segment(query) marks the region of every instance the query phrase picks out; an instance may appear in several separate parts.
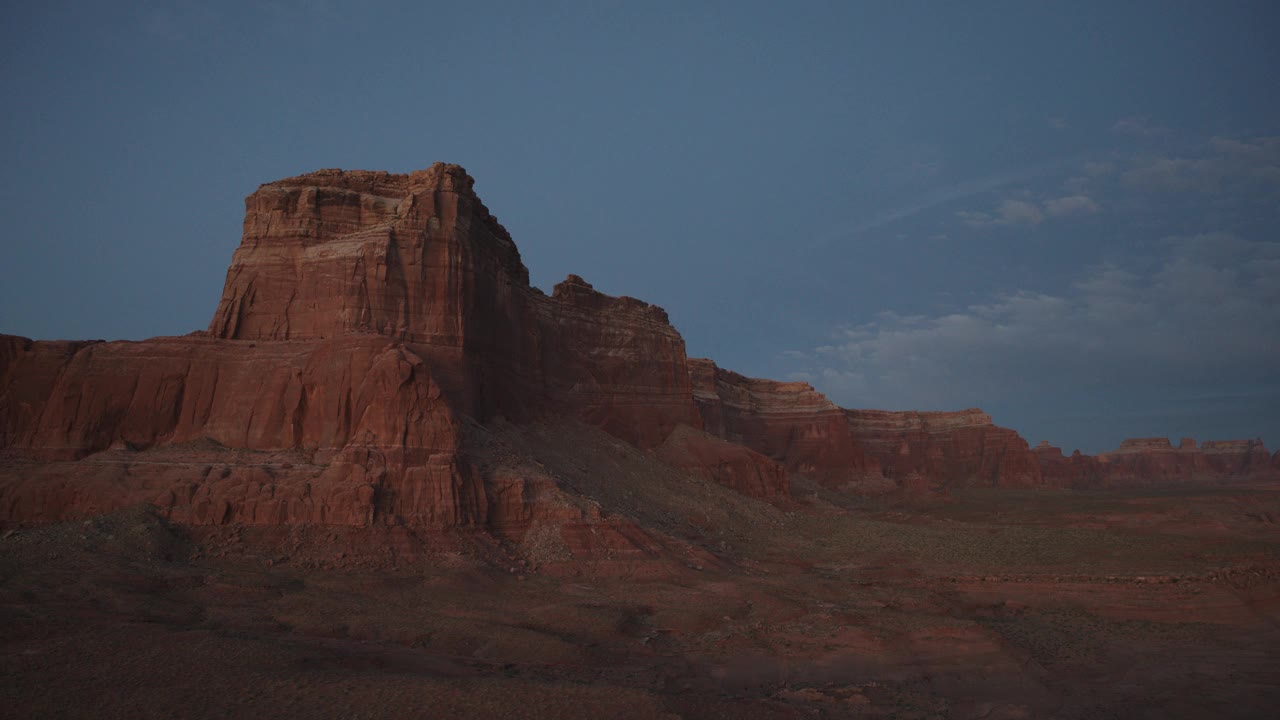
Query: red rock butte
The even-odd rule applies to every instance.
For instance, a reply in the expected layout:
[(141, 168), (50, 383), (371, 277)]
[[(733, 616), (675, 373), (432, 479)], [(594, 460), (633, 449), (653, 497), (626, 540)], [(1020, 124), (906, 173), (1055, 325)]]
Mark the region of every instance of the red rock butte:
[(468, 448), (468, 429), (490, 423), (576, 422), (594, 426), (684, 474), (710, 479), (749, 496), (783, 503), (793, 477), (865, 492), (932, 491), (953, 487), (1084, 487), (1182, 480), (1280, 476), (1280, 461), (1258, 441), (1182, 442), (1176, 449), (1166, 438), (1127, 440), (1114, 452), (1092, 457), (1027, 442), (976, 408), (957, 412), (899, 412), (841, 409), (808, 384), (753, 379), (686, 356), (684, 342), (662, 309), (633, 298), (608, 296), (572, 274), (548, 296), (532, 286), (513, 239), (474, 192), (474, 180), (458, 165), (440, 164), (412, 173), (324, 170), (265, 184), (247, 198), (243, 233), (208, 331), (136, 342), (42, 341), (0, 335), (0, 522), (32, 524), (79, 518), (147, 501), (176, 522), (195, 524), (406, 526), (424, 529), (468, 527), (518, 534), (549, 513), (569, 536), (590, 525), (617, 534), (619, 545), (644, 546), (637, 532), (587, 509), (570, 510), (538, 500), (549, 483), (534, 472), (498, 471), (476, 460)]

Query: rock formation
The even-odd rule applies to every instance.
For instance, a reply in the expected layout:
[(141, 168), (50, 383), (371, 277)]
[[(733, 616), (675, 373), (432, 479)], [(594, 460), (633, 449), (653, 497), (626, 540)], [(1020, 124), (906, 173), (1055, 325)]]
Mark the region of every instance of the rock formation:
[(1043, 478), (1047, 485), (1059, 487), (1093, 487), (1102, 484), (1100, 466), (1095, 457), (1082, 454), (1079, 450), (1074, 450), (1070, 456), (1065, 456), (1060, 448), (1050, 445), (1047, 441), (1043, 441), (1031, 450), (1035, 455)]
[[(199, 524), (390, 524), (435, 529), (462, 527), (525, 528), (553, 520), (580, 533), (608, 520), (555, 500), (554, 480), (525, 465), (521, 471), (475, 464), (465, 441), (466, 429), (477, 424), (567, 419), (594, 426), (690, 476), (705, 478), (759, 499), (786, 499), (793, 477), (854, 489), (1078, 486), (1280, 473), (1280, 452), (1272, 458), (1258, 440), (1172, 444), (1165, 438), (1131, 440), (1095, 458), (1028, 443), (981, 412), (895, 412), (841, 409), (808, 385), (749, 378), (686, 355), (684, 343), (662, 309), (632, 298), (608, 296), (572, 274), (548, 295), (531, 287), (516, 245), (474, 192), (474, 181), (457, 165), (438, 164), (411, 174), (325, 170), (265, 184), (247, 198), (243, 240), (233, 256), (222, 296), (207, 331), (139, 342), (47, 342), (0, 335), (0, 521), (48, 523), (149, 501), (177, 521)], [(655, 542), (627, 531), (641, 549)]]
[(886, 477), (899, 478), (917, 475), (929, 480), (933, 485), (990, 487), (1034, 487), (1042, 483), (1039, 465), (1027, 444), (1015, 431), (995, 426), (990, 417), (977, 408), (954, 412), (893, 412), (870, 410), (846, 410), (851, 432), (860, 445), (877, 458)]
[(842, 410), (806, 383), (753, 379), (719, 368), (711, 360), (693, 359), (689, 361), (693, 395), (707, 433), (731, 442), (745, 446), (784, 465), (790, 472), (808, 475), (829, 483), (855, 481), (878, 472), (878, 466), (864, 454), (854, 441)]
[[(581, 418), (641, 448), (657, 448), (681, 425), (700, 428), (681, 339), (661, 309), (631, 298), (609, 297), (572, 275), (549, 297), (532, 287), (513, 241), (473, 192), (473, 180), (459, 166), (441, 164), (407, 175), (326, 170), (263, 185), (247, 199), (244, 237), (231, 262), (221, 300), (207, 332), (138, 342), (42, 342), (0, 336), (0, 443), (6, 463), (0, 471), (0, 518), (39, 522), (71, 518), (145, 501), (154, 503), (175, 519), (195, 523), (397, 523), (434, 528), (485, 525), (491, 505), (511, 515), (509, 501), (491, 496), (509, 479), (481, 479), (460, 449), (459, 427), (499, 416), (519, 421), (552, 415)], [(707, 441), (666, 448), (669, 456), (709, 463), (689, 470), (746, 490), (785, 495), (785, 474), (741, 447)], [(133, 454), (183, 447), (184, 462), (166, 465)]]
[(1199, 444), (1192, 438), (1182, 438), (1176, 448), (1168, 438), (1136, 438), (1124, 440), (1117, 450), (1095, 456), (1082, 455), (1078, 450), (1069, 457), (1064, 457), (1060, 449), (1043, 442), (1035, 450), (1045, 480), (1067, 487), (1096, 487), (1249, 477), (1276, 477), (1270, 455), (1261, 440), (1209, 441)]
[(784, 467), (761, 454), (739, 444), (732, 443), (682, 424), (674, 430), (657, 450), (657, 457), (668, 465), (722, 484), (748, 496), (762, 498), (786, 498), (789, 494), (789, 478)]
[[(180, 520), (201, 524), (311, 522), (365, 525), (379, 512), (391, 521), (444, 527), (483, 521), (485, 508), (476, 479), (458, 452), (456, 416), (424, 362), (405, 347), (375, 335), (355, 335), (312, 343), (274, 341), (229, 343), (205, 337), (159, 338), (142, 342), (89, 343), (81, 346), (27, 341), (0, 374), (6, 380), (0, 402), (5, 422), (6, 453), (32, 464), (0, 477), (0, 513), (12, 518), (58, 520), (150, 500)], [(209, 460), (201, 466), (174, 465), (165, 472), (131, 463), (130, 452), (195, 443), (195, 457)], [(255, 462), (248, 468), (217, 448), (260, 452), (293, 451), (297, 454), (275, 463)], [(93, 462), (71, 463), (107, 451), (120, 452)], [(27, 379), (56, 378), (41, 388)], [(99, 477), (97, 486), (82, 478)]]
[(1270, 454), (1260, 440), (1205, 441), (1197, 447), (1194, 439), (1184, 438), (1176, 449), (1167, 438), (1141, 438), (1124, 440), (1117, 450), (1098, 455), (1098, 482), (1105, 485), (1164, 482), (1186, 480), (1264, 475), (1270, 472)]

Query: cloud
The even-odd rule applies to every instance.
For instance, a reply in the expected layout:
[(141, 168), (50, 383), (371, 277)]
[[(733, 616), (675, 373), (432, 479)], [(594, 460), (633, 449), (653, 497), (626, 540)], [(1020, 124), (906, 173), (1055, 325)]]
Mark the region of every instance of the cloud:
[(1086, 195), (1077, 194), (1074, 195), (1051, 199), (1045, 203), (1045, 210), (1048, 215), (1054, 217), (1059, 217), (1080, 214), (1092, 214), (1098, 212), (1099, 208), (1096, 202)]
[(1054, 161), (1000, 172), (955, 183), (938, 186), (917, 196), (910, 201), (869, 218), (834, 228), (819, 237), (813, 247), (821, 247), (899, 222), (961, 199), (995, 191), (1005, 186), (1029, 181), (1052, 172), (1062, 165), (1064, 161)]
[(1099, 209), (1096, 202), (1081, 192), (1082, 188), (1076, 187), (1076, 194), (1050, 199), (1041, 204), (1033, 200), (1017, 199), (1005, 199), (1000, 202), (994, 214), (980, 211), (961, 211), (956, 214), (967, 226), (978, 228), (1003, 227), (1033, 227), (1039, 225), (1048, 217), (1058, 218), (1067, 216), (1096, 213)]
[(1116, 168), (1114, 164), (1110, 162), (1100, 161), (1087, 161), (1083, 163), (1082, 168), (1085, 174), (1095, 177), (1108, 175), (1115, 172)]
[(1056, 116), (1048, 118), (1047, 122), (1048, 126), (1052, 129), (1057, 130), (1064, 130), (1069, 128), (1070, 126), (1067, 120), (1061, 117)]
[(983, 212), (962, 211), (957, 214), (964, 222), (972, 227), (999, 227), (1032, 226), (1040, 224), (1044, 219), (1044, 212), (1033, 202), (1014, 199), (1005, 199), (998, 205), (996, 216)]
[(1280, 136), (1245, 139), (1215, 137), (1197, 153), (1187, 156), (1149, 156), (1135, 160), (1122, 177), (1129, 186), (1145, 191), (1178, 193), (1195, 192), (1213, 194), (1229, 192), (1270, 191), (1280, 189)]
[(1112, 126), (1111, 130), (1117, 133), (1137, 137), (1148, 138), (1169, 135), (1172, 131), (1168, 128), (1152, 123), (1148, 116), (1128, 116), (1120, 119)]
[(960, 407), (1071, 392), (1072, 387), (1111, 388), (1117, 395), (1135, 387), (1214, 387), (1216, 383), (1275, 383), (1280, 357), (1280, 243), (1248, 240), (1225, 233), (1163, 239), (1158, 260), (1144, 269), (1108, 264), (1083, 272), (1064, 292), (1048, 293), (1025, 290), (994, 296), (951, 312), (925, 316), (882, 313), (872, 322), (836, 331), (831, 343), (815, 349), (801, 371), (842, 404), (860, 407), (923, 408)]

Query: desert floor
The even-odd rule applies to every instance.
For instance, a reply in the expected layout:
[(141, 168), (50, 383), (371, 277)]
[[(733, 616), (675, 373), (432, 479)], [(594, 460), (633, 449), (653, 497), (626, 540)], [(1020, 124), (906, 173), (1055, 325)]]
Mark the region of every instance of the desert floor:
[(679, 499), (686, 538), (702, 554), (689, 560), (663, 555), (584, 564), (566, 560), (530, 563), (518, 548), (466, 533), (421, 539), (405, 533), (325, 529), (176, 528), (141, 507), (81, 522), (6, 532), (0, 543), (0, 707), (6, 717), (678, 718), (1228, 718), (1269, 717), (1280, 704), (1280, 487), (1244, 484), (1101, 491), (965, 491), (929, 501), (871, 500), (798, 486), (793, 508), (745, 504), (735, 524), (696, 526), (697, 516), (727, 511), (717, 497)]

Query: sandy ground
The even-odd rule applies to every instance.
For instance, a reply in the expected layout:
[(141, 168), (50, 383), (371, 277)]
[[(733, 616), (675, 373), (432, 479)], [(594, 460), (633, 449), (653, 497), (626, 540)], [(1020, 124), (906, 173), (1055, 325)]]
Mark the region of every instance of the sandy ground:
[(1244, 484), (1097, 492), (973, 491), (927, 501), (868, 500), (798, 483), (795, 502), (779, 507), (728, 498), (710, 488), (674, 489), (668, 476), (646, 475), (645, 460), (608, 447), (557, 449), (534, 431), (511, 433), (503, 449), (532, 455), (564, 488), (703, 554), (704, 561), (673, 553), (609, 563), (576, 563), (570, 556), (531, 562), (514, 546), (471, 532), (424, 538), (399, 530), (188, 528), (170, 526), (145, 507), (63, 525), (8, 531), (0, 540), (0, 713), (5, 717), (127, 718), (331, 717), (518, 718), (1271, 718), (1280, 698), (1280, 487)]

